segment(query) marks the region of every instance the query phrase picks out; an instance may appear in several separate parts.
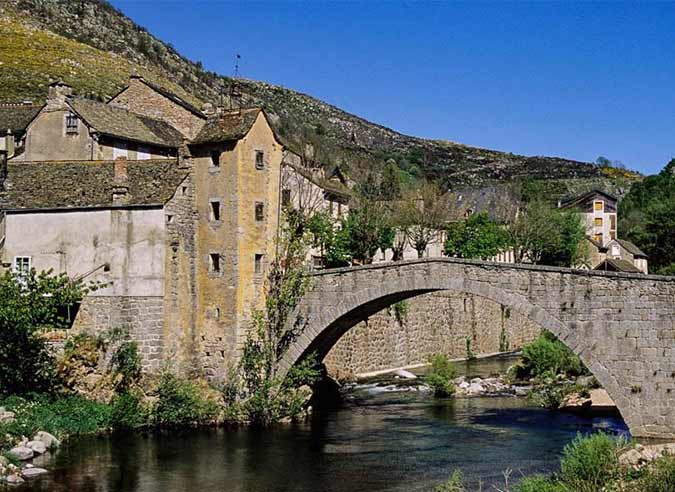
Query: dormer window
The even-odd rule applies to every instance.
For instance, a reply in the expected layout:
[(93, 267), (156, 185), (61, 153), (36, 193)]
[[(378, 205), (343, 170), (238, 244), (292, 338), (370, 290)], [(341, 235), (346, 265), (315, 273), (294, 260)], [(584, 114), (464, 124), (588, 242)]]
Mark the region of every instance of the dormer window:
[(255, 165), (256, 169), (261, 170), (263, 170), (265, 166), (264, 163), (264, 152), (259, 150), (255, 152)]
[(594, 210), (597, 211), (603, 212), (604, 210), (604, 201), (594, 201)]
[(65, 118), (65, 131), (66, 135), (78, 135), (78, 118), (73, 112), (69, 112)]

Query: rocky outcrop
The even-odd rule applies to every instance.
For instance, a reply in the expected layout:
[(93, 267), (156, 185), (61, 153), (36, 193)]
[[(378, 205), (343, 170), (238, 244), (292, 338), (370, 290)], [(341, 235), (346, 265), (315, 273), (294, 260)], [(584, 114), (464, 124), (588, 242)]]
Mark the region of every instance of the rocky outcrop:
[(638, 470), (656, 460), (665, 456), (675, 456), (675, 443), (662, 443), (664, 444), (643, 445), (639, 444), (620, 455), (619, 459), (619, 463), (624, 466)]

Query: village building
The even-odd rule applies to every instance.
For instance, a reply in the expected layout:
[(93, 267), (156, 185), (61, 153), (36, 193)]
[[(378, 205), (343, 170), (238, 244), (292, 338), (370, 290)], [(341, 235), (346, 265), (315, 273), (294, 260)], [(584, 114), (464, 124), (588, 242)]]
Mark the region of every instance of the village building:
[(588, 258), (578, 267), (591, 269), (635, 273), (648, 273), (648, 256), (638, 247), (629, 241), (618, 238), (617, 228), (618, 218), (618, 199), (612, 195), (601, 190), (593, 190), (577, 196), (565, 198), (559, 201), (558, 207), (565, 210), (574, 210), (580, 214), (586, 227), (586, 244), (588, 251)]

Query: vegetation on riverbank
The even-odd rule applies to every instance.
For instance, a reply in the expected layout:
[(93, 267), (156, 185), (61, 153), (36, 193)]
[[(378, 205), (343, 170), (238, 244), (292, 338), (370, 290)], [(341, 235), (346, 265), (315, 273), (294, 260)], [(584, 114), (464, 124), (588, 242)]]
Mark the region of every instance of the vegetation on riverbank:
[(437, 354), (430, 357), (430, 368), (424, 378), (425, 382), (431, 387), (436, 397), (447, 397), (453, 395), (455, 391), (455, 385), (456, 369), (454, 365), (446, 355)]

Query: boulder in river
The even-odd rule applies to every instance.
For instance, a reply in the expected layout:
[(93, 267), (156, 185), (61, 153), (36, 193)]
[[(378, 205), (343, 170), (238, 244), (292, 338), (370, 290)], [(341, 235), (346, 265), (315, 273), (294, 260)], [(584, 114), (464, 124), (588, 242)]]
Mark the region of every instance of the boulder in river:
[(60, 446), (60, 441), (56, 437), (49, 433), (45, 431), (40, 431), (34, 436), (33, 441), (41, 441), (45, 445), (47, 449), (55, 448)]
[(416, 375), (408, 371), (403, 369), (398, 369), (394, 374), (399, 377), (405, 379), (417, 379)]
[(41, 441), (37, 440), (33, 440), (26, 443), (26, 447), (32, 449), (35, 453), (40, 455), (45, 453), (47, 450), (47, 446)]
[(5, 481), (9, 484), (13, 484), (15, 485), (20, 484), (24, 482), (23, 478), (17, 474), (9, 474), (5, 479)]
[(18, 459), (23, 461), (31, 459), (34, 457), (34, 452), (31, 448), (21, 445), (23, 446), (18, 446), (11, 449), (9, 453), (16, 457)]
[(48, 473), (47, 469), (37, 467), (33, 467), (31, 468), (27, 468), (21, 471), (24, 478), (31, 478), (39, 476)]

